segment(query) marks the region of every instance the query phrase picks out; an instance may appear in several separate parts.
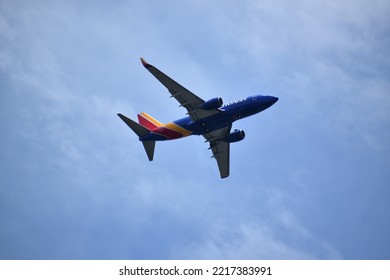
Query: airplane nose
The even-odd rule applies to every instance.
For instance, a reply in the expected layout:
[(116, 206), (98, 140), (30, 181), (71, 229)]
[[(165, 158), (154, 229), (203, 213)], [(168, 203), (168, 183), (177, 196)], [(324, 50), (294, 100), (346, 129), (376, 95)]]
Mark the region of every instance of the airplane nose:
[(276, 97), (267, 95), (265, 96), (260, 96), (258, 99), (259, 108), (261, 108), (261, 110), (264, 110), (270, 107), (276, 103), (279, 99), (280, 98)]
[(270, 101), (271, 103), (272, 101), (272, 105), (278, 101), (279, 99), (280, 98), (276, 97), (271, 96)]
[(278, 97), (271, 96), (267, 96), (266, 99), (266, 103), (267, 103), (269, 107), (276, 103), (279, 99)]
[(263, 96), (263, 97), (260, 104), (262, 105), (260, 105), (263, 109), (263, 110), (270, 107), (276, 103), (279, 99), (278, 97), (270, 96)]

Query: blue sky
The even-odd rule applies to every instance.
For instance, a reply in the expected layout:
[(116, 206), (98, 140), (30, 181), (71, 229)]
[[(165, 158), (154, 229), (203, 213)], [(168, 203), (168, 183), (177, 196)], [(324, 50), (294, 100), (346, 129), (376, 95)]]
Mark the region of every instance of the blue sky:
[[(0, 259), (390, 259), (390, 114), (390, 3), (386, 1), (343, 1), (1, 1), (0, 6), (0, 144)], [(154, 162), (149, 162), (137, 138), (116, 115), (118, 111), (133, 118), (143, 110), (164, 123), (180, 118), (186, 114), (161, 84), (143, 68), (139, 60), (141, 56), (204, 99), (222, 96), (226, 102), (254, 94), (268, 94), (281, 98), (273, 107), (255, 116), (235, 123), (234, 128), (245, 129), (246, 139), (231, 146), (231, 176), (223, 181), (219, 177), (216, 163), (202, 137), (195, 136), (170, 142), (157, 143)]]

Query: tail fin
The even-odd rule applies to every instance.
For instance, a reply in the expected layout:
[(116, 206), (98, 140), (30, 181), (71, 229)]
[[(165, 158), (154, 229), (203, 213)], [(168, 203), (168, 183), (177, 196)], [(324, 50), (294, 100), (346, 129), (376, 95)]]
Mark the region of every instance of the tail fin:
[(158, 121), (146, 113), (145, 112), (141, 112), (143, 113), (138, 114), (138, 120), (141, 125), (149, 129), (149, 130), (153, 130), (164, 125), (164, 124)]
[[(142, 137), (150, 133), (150, 129), (140, 124), (139, 124), (123, 115), (119, 113), (118, 115), (135, 133), (140, 137)], [(155, 141), (142, 141), (144, 147), (148, 157), (151, 162), (153, 159), (155, 147)]]

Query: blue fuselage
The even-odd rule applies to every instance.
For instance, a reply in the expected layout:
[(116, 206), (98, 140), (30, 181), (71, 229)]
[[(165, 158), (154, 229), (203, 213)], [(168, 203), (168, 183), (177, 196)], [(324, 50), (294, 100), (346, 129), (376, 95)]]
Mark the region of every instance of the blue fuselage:
[(174, 121), (174, 123), (190, 131), (195, 135), (201, 135), (208, 132), (217, 130), (221, 128), (225, 127), (231, 124), (235, 121), (255, 114), (260, 112), (268, 108), (274, 104), (278, 99), (277, 97), (269, 96), (257, 95), (244, 98), (231, 102), (227, 103), (220, 108), (221, 112), (218, 114), (213, 115), (193, 122), (189, 116), (178, 120)]
[(191, 135), (201, 135), (229, 126), (235, 121), (258, 113), (268, 108), (278, 101), (278, 97), (258, 95), (255, 95), (227, 103), (221, 107), (217, 109), (219, 112), (210, 116), (194, 121), (188, 116), (164, 125), (158, 126), (150, 131), (147, 135), (140, 137), (139, 140), (144, 141), (160, 141), (177, 139)]

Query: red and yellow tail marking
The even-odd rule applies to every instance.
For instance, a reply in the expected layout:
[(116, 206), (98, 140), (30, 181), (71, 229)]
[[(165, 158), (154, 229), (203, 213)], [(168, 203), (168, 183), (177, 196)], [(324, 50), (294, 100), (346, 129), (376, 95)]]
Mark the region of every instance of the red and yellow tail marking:
[(146, 113), (145, 112), (141, 112), (143, 113), (138, 114), (138, 119), (140, 124), (147, 128), (151, 130), (153, 130), (159, 127), (164, 126), (164, 124), (158, 121)]
[(175, 139), (191, 135), (192, 131), (186, 129), (178, 125), (173, 122), (167, 123), (169, 124), (164, 124), (158, 121), (143, 111), (142, 113), (138, 114), (138, 119), (140, 124), (148, 129), (153, 133), (165, 136), (168, 139)]

